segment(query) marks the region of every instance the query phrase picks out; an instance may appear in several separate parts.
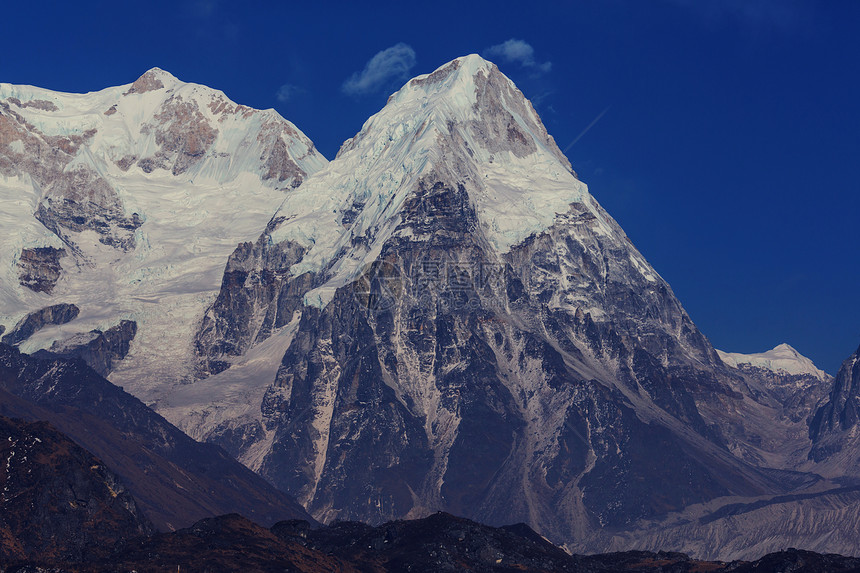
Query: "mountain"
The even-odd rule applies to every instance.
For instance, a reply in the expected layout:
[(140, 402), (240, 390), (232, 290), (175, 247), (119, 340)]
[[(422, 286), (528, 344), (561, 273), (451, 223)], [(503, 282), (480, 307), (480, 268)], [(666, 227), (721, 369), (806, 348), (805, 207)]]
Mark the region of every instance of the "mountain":
[[(43, 408), (56, 374), (85, 402), (58, 402), (93, 421), (116, 418), (159, 445), (153, 452), (167, 492), (173, 466), (209, 469), (217, 482), (227, 473), (249, 483), (254, 505), (274, 494), (212, 449), (207, 453), (143, 407), (145, 403), (193, 438), (215, 444), (296, 500), (318, 521), (359, 520), (372, 526), (443, 511), (498, 526), (519, 521), (573, 552), (661, 548), (711, 559), (746, 559), (789, 547), (851, 552), (858, 538), (851, 530), (834, 535), (835, 523), (853, 523), (860, 510), (850, 460), (817, 455), (826, 433), (852, 431), (832, 421), (849, 403), (831, 392), (832, 410), (819, 409), (832, 381), (789, 346), (750, 356), (719, 353), (698, 329), (668, 285), (582, 183), (526, 98), (494, 64), (472, 54), (410, 81), (327, 163), (297, 129), (279, 116), (234, 105), (219, 92), (152, 70), (130, 85), (78, 96), (0, 84), (0, 195), (2, 223), (16, 239), (0, 249), (0, 310), (7, 340), (50, 369), (14, 355), (17, 397)], [(111, 446), (119, 473), (145, 511), (157, 511), (165, 498), (136, 488), (134, 467)], [(85, 360), (144, 403), (112, 397), (102, 378), (65, 358)], [(111, 429), (86, 434), (80, 423), (51, 421), (81, 443)], [(207, 513), (245, 486), (222, 479)], [(92, 394), (75, 379), (98, 381)], [(162, 514), (155, 523), (176, 526), (177, 520)], [(182, 507), (183, 521), (202, 508)], [(86, 447), (107, 460), (94, 439)]]
[[(102, 339), (95, 362), (101, 371), (149, 402), (157, 400), (159, 386), (194, 377), (192, 335), (203, 313), (216, 293), (224, 262), (237, 242), (256, 236), (288, 193), (327, 162), (297, 128), (272, 110), (261, 111), (233, 103), (220, 91), (180, 80), (155, 67), (130, 84), (87, 94), (66, 94), (29, 86), (0, 85), (0, 224), (8, 237), (0, 251), (0, 323), (8, 330), (26, 318), (60, 304), (74, 306), (79, 312), (70, 323), (48, 322), (6, 341), (29, 353), (56, 345), (65, 350), (95, 332), (106, 333), (128, 321), (137, 324), (130, 349), (128, 335), (114, 341)], [(86, 360), (93, 352), (77, 352)]]
[(265, 524), (288, 518), (308, 518), (306, 512), (290, 497), (277, 490), (215, 446), (194, 441), (135, 398), (106, 380), (82, 362), (56, 358), (38, 359), (21, 353), (15, 348), (0, 343), (0, 415), (34, 421), (46, 421), (100, 459), (99, 466), (120, 478), (134, 497), (141, 512), (160, 530), (171, 530), (186, 526), (201, 518), (232, 512), (239, 512)]
[(109, 545), (131, 538), (152, 533), (152, 528), (119, 478), (100, 461), (46, 423), (42, 422), (29, 423), (0, 416), (0, 456), (4, 461), (4, 469), (0, 474), (0, 507), (0, 561), (6, 565), (19, 560), (56, 561), (77, 560), (94, 547)]
[(817, 368), (812, 361), (787, 344), (783, 343), (766, 352), (753, 354), (729, 353), (718, 350), (718, 354), (723, 362), (732, 367), (739, 368), (745, 365), (766, 370), (783, 375), (796, 376), (808, 376), (826, 383), (832, 381), (832, 376)]
[[(787, 468), (796, 468), (802, 465), (809, 446), (808, 428), (813, 414), (821, 401), (825, 398), (833, 383), (833, 377), (816, 367), (812, 361), (787, 344), (783, 343), (764, 353), (748, 354), (717, 352), (725, 364), (738, 370), (745, 381), (748, 395), (765, 408), (768, 413), (759, 416), (766, 424), (773, 425), (774, 418), (780, 420), (780, 424), (774, 426), (782, 431), (769, 437), (774, 445), (790, 446), (786, 451), (786, 459), (780, 463), (771, 457), (766, 463), (780, 465)], [(793, 451), (790, 444), (795, 444)]]
[(795, 471), (811, 445), (804, 424), (810, 405), (802, 400), (797, 411), (779, 402), (783, 388), (726, 363), (697, 328), (672, 291), (580, 181), (525, 97), (494, 65), (475, 55), (458, 59), (408, 83), (342, 147), (335, 160), (290, 193), (256, 241), (239, 244), (228, 260), (220, 291), (197, 332), (198, 380), (171, 392), (159, 402), (160, 411), (194, 437), (219, 444), (299, 501), (319, 520), (349, 519), (376, 523), (443, 510), (495, 525), (521, 521), (577, 552), (611, 547), (617, 533), (714, 513), (742, 499), (774, 499), (798, 490), (838, 488), (807, 468)]
[(858, 456), (856, 438), (860, 420), (860, 409), (857, 404), (860, 400), (860, 347), (841, 366), (827, 399), (816, 411), (809, 428), (810, 437), (814, 445), (809, 455), (810, 459), (821, 462), (832, 472), (844, 473), (848, 470), (859, 471)]

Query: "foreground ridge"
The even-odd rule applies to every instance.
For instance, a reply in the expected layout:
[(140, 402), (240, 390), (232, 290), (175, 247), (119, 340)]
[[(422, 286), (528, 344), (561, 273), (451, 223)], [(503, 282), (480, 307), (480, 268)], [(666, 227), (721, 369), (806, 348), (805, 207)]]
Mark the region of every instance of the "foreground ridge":
[(340, 522), (315, 530), (305, 521), (279, 522), (269, 529), (263, 528), (236, 514), (202, 520), (187, 529), (128, 540), (112, 549), (108, 547), (95, 548), (85, 559), (74, 562), (42, 561), (54, 570), (97, 571), (112, 570), (185, 571), (230, 570), (324, 572), (472, 571), (477, 572), (569, 572), (596, 573), (624, 571), (637, 572), (777, 572), (857, 571), (860, 559), (802, 551), (791, 549), (768, 555), (753, 562), (712, 562), (695, 560), (678, 553), (636, 551), (590, 556), (570, 555), (545, 540), (524, 524), (493, 528), (447, 514), (439, 513), (420, 520), (398, 521), (374, 527), (355, 522)]

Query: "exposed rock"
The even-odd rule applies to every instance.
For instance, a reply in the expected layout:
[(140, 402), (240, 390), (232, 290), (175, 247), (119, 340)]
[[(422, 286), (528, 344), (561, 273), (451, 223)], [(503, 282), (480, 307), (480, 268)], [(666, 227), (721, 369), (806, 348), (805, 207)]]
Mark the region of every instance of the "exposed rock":
[(26, 248), (22, 249), (18, 262), (20, 284), (36, 292), (43, 292), (50, 294), (60, 277), (62, 272), (60, 260), (67, 255), (65, 248), (38, 247), (33, 249)]
[(229, 367), (229, 357), (242, 355), (251, 344), (262, 341), (269, 337), (273, 330), (284, 326), (292, 320), (295, 311), (301, 308), (303, 295), (313, 286), (314, 278), (311, 273), (293, 277), (289, 269), (303, 258), (305, 249), (296, 244), (288, 242), (272, 244), (270, 233), (279, 222), (274, 220), (256, 242), (240, 244), (228, 259), (218, 296), (205, 315), (200, 329), (195, 338), (196, 353), (202, 359), (198, 369), (199, 375), (215, 374)]
[(134, 232), (143, 222), (137, 212), (127, 217), (113, 188), (104, 180), (84, 169), (79, 169), (58, 175), (52, 182), (49, 192), (40, 202), (34, 217), (69, 245), (74, 244), (74, 239), (67, 232), (79, 233), (86, 230), (92, 230), (98, 233), (100, 242), (126, 251), (134, 248), (135, 242)]
[(77, 565), (77, 570), (86, 571), (120, 570), (125, 571), (143, 570), (164, 572), (187, 571), (235, 571), (325, 573), (356, 573), (367, 570), (303, 545), (297, 541), (280, 539), (270, 531), (236, 514), (232, 514), (199, 521), (191, 526), (174, 532), (136, 539), (115, 547), (106, 547), (86, 563)]
[(276, 526), (272, 528), (286, 540), (300, 539), (305, 546), (336, 556), (350, 563), (367, 567), (376, 566), (379, 571), (428, 571), (441, 572), (478, 571), (550, 571), (557, 572), (586, 570), (579, 567), (580, 558), (569, 555), (541, 537), (524, 524), (499, 528), (490, 527), (444, 513), (438, 513), (423, 519), (391, 522), (374, 528), (358, 522), (337, 522), (325, 528), (306, 531), (300, 527), (289, 528)]
[(7, 101), (16, 105), (21, 108), (26, 108), (30, 107), (39, 110), (52, 112), (60, 110), (52, 101), (38, 99), (22, 102), (17, 98), (11, 97), (6, 99)]
[[(525, 98), (494, 65), (470, 55), (409, 83), (341, 149), (335, 162), (285, 198), (276, 228), (265, 233), (255, 256), (248, 245), (237, 250), (235, 259), (253, 261), (257, 275), (285, 270), (262, 260), (277, 244), (303, 251), (291, 268), (298, 279), (304, 271), (315, 273), (274, 380), (261, 400), (262, 427), (230, 425), (218, 416), (199, 435), (243, 452), (271, 482), (294, 495), (321, 522), (346, 519), (375, 523), (442, 510), (493, 524), (524, 521), (550, 539), (586, 551), (600, 540), (641, 523), (654, 524), (700, 504), (703, 512), (717, 511), (721, 497), (773, 497), (821, 481), (818, 476), (784, 471), (785, 453), (771, 449), (773, 435), (794, 433), (802, 422), (762, 419), (742, 373), (725, 365), (665, 282), (583, 186)], [(257, 283), (228, 265), (219, 300), (206, 320), (227, 325), (197, 349), (246, 353), (256, 342), (262, 317), (273, 316), (283, 298), (256, 293)]]
[(217, 132), (207, 121), (194, 100), (185, 100), (179, 95), (174, 95), (164, 102), (152, 121), (141, 128), (141, 134), (155, 133), (155, 142), (160, 146), (159, 151), (153, 156), (139, 160), (138, 165), (148, 174), (155, 169), (169, 169), (175, 175), (179, 175), (202, 160), (207, 151), (216, 139)]
[(832, 384), (830, 380), (824, 380), (810, 374), (791, 374), (784, 372), (775, 372), (769, 369), (746, 364), (739, 364), (738, 369), (748, 377), (758, 380), (767, 391), (773, 402), (780, 405), (781, 415), (792, 422), (800, 422), (808, 424), (818, 404), (828, 393)]
[(376, 527), (356, 522), (339, 522), (316, 530), (299, 521), (281, 522), (267, 530), (234, 515), (204, 520), (185, 530), (130, 541), (111, 551), (107, 548), (87, 563), (78, 565), (85, 572), (106, 565), (123, 570), (187, 570), (191, 571), (232, 570), (321, 572), (360, 571), (370, 573), (443, 572), (508, 573), (519, 572), (542, 573), (570, 572), (585, 573), (644, 573), (801, 572), (805, 573), (857, 571), (860, 559), (791, 549), (773, 553), (752, 562), (737, 561), (730, 563), (694, 560), (683, 553), (634, 551), (583, 556), (567, 554), (523, 524), (494, 528), (442, 513), (422, 519), (392, 522)]
[(151, 526), (120, 479), (99, 460), (44, 422), (25, 423), (0, 416), (0, 456), (4, 461), (4, 470), (0, 472), (0, 559), (7, 564), (14, 560), (32, 560), (42, 562), (54, 562), (80, 559), (90, 547), (118, 544), (124, 540), (153, 532)]
[(76, 318), (81, 310), (76, 305), (68, 303), (62, 303), (46, 307), (31, 313), (23, 318), (3, 337), (2, 342), (8, 345), (16, 345), (25, 340), (42, 328), (47, 325), (59, 325), (67, 323)]
[(0, 101), (0, 109), (9, 112), (0, 115), (0, 173), (9, 176), (29, 175), (43, 192), (34, 216), (68, 245), (74, 253), (79, 254), (72, 234), (88, 229), (96, 231), (102, 243), (127, 250), (134, 246), (134, 231), (142, 222), (136, 214), (127, 216), (115, 189), (92, 167), (85, 165), (68, 168), (80, 149), (92, 139), (97, 130), (89, 129), (80, 134), (62, 135), (47, 135), (28, 123), (24, 117), (10, 109), (7, 102)]
[(140, 94), (164, 88), (164, 85), (159, 76), (163, 72), (157, 68), (153, 68), (139, 77), (123, 95)]
[(137, 325), (135, 321), (124, 320), (103, 332), (97, 329), (86, 333), (82, 333), (61, 341), (55, 341), (48, 350), (36, 353), (36, 357), (54, 357), (70, 359), (81, 359), (102, 376), (107, 376), (111, 370), (115, 361), (122, 360), (128, 354), (131, 342), (137, 331)]
[(291, 139), (297, 136), (294, 131), (276, 123), (270, 123), (267, 127), (261, 130), (257, 137), (258, 141), (264, 145), (264, 152), (260, 158), (265, 170), (262, 176), (263, 181), (273, 179), (282, 182), (289, 180), (292, 188), (300, 186), (306, 174), (290, 156), (284, 137)]
[(835, 379), (827, 401), (818, 408), (809, 426), (809, 433), (814, 445), (808, 456), (813, 460), (821, 461), (856, 443), (856, 431), (860, 424), (860, 347), (858, 350), (843, 363)]

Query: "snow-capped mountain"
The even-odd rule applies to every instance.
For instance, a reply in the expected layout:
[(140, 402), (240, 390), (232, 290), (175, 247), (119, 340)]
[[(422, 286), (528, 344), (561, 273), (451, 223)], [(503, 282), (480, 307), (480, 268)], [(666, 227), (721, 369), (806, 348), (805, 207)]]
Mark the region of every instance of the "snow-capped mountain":
[(158, 398), (157, 386), (193, 375), (192, 340), (197, 323), (217, 291), (224, 262), (237, 242), (256, 236), (283, 200), (302, 180), (328, 163), (299, 130), (272, 110), (260, 111), (233, 103), (222, 92), (179, 80), (156, 67), (133, 83), (88, 94), (65, 94), (28, 86), (0, 84), (0, 220), (6, 239), (0, 253), (0, 323), (10, 330), (32, 313), (56, 303), (76, 305), (80, 314), (66, 324), (43, 322), (20, 345), (25, 352), (49, 347), (94, 331), (106, 332), (124, 320), (136, 322), (137, 329), (130, 355), (110, 376), (150, 401)]
[(776, 373), (793, 376), (810, 376), (822, 382), (828, 382), (833, 379), (829, 374), (817, 368), (810, 359), (802, 355), (795, 349), (786, 343), (782, 343), (771, 350), (761, 353), (750, 354), (732, 353), (717, 351), (722, 361), (728, 365), (737, 368), (743, 365), (769, 370)]
[[(443, 510), (493, 524), (525, 522), (547, 537), (582, 552), (640, 547), (690, 551), (700, 558), (747, 558), (784, 545), (843, 551), (855, 538), (846, 534), (830, 549), (821, 541), (834, 521), (856, 514), (860, 505), (844, 485), (853, 471), (810, 454), (818, 438), (809, 423), (832, 379), (786, 344), (759, 355), (721, 354), (700, 332), (666, 283), (582, 183), (526, 98), (494, 64), (472, 54), (410, 81), (327, 163), (293, 125), (273, 113), (239, 107), (214, 90), (181, 82), (157, 69), (132, 84), (80, 96), (0, 84), (0, 217), (19, 237), (0, 254), (0, 312), (6, 341), (27, 350), (85, 359), (196, 439), (216, 443), (300, 502), (316, 519), (379, 522)], [(803, 518), (783, 535), (760, 524), (792, 511)]]
[(815, 409), (830, 390), (833, 382), (833, 377), (816, 367), (812, 361), (784, 342), (767, 352), (751, 354), (717, 352), (724, 363), (740, 371), (753, 395), (769, 397), (775, 407), (780, 410), (779, 417), (798, 423), (795, 433), (805, 434), (811, 417)]
[(667, 285), (577, 177), (527, 100), (496, 66), (477, 56), (466, 56), (409, 82), (341, 148), (337, 158), (288, 196), (257, 240), (239, 245), (228, 260), (219, 295), (206, 314), (196, 340), (199, 382), (179, 388), (160, 402), (161, 412), (193, 435), (222, 445), (278, 486), (295, 495), (318, 520), (357, 519), (374, 522), (444, 510), (492, 523), (524, 522), (580, 551), (612, 546), (603, 534), (679, 518), (692, 507), (718, 509), (722, 500), (765, 499), (820, 480), (816, 476), (788, 472), (809, 450), (804, 417), (782, 402), (771, 386), (726, 363), (692, 322)]

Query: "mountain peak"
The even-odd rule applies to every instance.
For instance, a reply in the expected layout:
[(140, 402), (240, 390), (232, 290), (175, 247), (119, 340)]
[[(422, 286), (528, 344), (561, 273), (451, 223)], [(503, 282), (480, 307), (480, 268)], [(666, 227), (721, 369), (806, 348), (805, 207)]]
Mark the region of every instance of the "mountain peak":
[[(337, 287), (344, 285), (394, 232), (423, 234), (402, 223), (405, 219), (402, 210), (427, 182), (460, 190), (490, 245), (503, 254), (530, 235), (541, 233), (553, 224), (557, 214), (567, 213), (572, 203), (590, 203), (588, 192), (522, 92), (492, 63), (475, 54), (452, 60), (432, 72), (410, 80), (388, 100), (384, 108), (366, 121), (359, 133), (343, 144), (330, 168), (319, 173), (286, 199), (278, 216), (287, 223), (275, 227), (270, 238), (275, 244), (289, 239), (309, 250), (291, 273), (316, 272), (331, 265), (333, 279), (321, 290), (327, 295), (309, 304), (325, 305)], [(611, 226), (596, 207), (591, 215), (607, 228)]]
[(576, 176), (569, 162), (549, 134), (531, 103), (509, 78), (502, 73), (496, 65), (474, 53), (448, 62), (431, 73), (417, 76), (392, 95), (383, 109), (368, 120), (356, 136), (344, 143), (338, 156), (354, 149), (367, 140), (377, 141), (371, 147), (387, 153), (398, 146), (388, 144), (401, 142), (409, 144), (402, 150), (414, 154), (420, 141), (423, 148), (438, 147), (440, 137), (451, 142), (450, 150), (461, 148), (467, 152), (471, 162), (486, 163), (509, 159), (515, 161), (530, 157), (530, 161), (540, 161), (539, 156), (561, 166), (564, 171)]
[(829, 381), (831, 376), (815, 366), (813, 362), (787, 343), (781, 343), (769, 351), (753, 354), (729, 353), (718, 350), (721, 359), (728, 365), (737, 368), (741, 363), (777, 372), (781, 371), (791, 375), (810, 375), (823, 381)]
[(431, 73), (418, 76), (407, 83), (406, 88), (421, 87), (425, 89), (430, 86), (443, 84), (451, 78), (461, 79), (464, 84), (474, 83), (476, 76), (481, 72), (488, 74), (498, 69), (495, 65), (476, 54), (471, 54), (453, 60), (441, 66)]
[(134, 94), (135, 93), (139, 94), (166, 88), (174, 87), (182, 82), (168, 72), (158, 67), (153, 67), (142, 75), (134, 82), (132, 83), (130, 88), (124, 95)]

